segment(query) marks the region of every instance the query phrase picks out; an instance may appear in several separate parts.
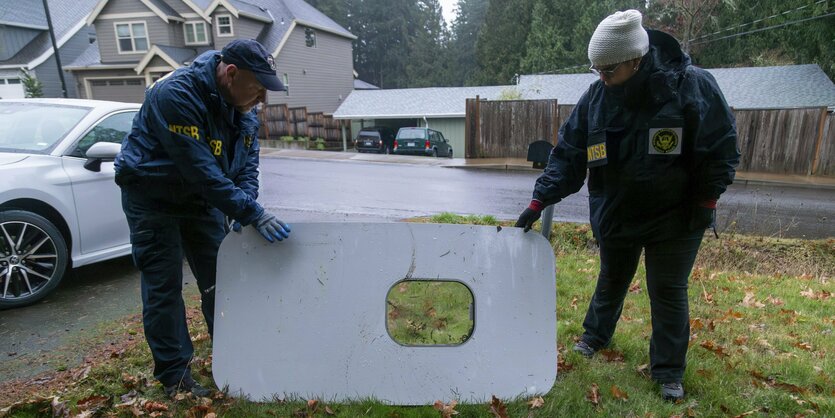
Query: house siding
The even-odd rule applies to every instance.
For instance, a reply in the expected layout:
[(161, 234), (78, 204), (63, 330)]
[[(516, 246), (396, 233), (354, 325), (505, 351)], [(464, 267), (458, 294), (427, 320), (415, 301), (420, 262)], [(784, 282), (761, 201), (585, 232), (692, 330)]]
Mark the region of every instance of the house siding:
[[(54, 54), (43, 63), (34, 69), (35, 76), (40, 80), (43, 85), (43, 91), (44, 97), (63, 97), (60, 79)], [(89, 32), (83, 27), (61, 47), (59, 51), (62, 65), (72, 62), (89, 47)], [(79, 97), (77, 91), (75, 78), (72, 72), (64, 71), (64, 76), (68, 97), (73, 98)]]
[(277, 60), (277, 73), (281, 79), (287, 73), (289, 80), (289, 96), (284, 92), (269, 92), (268, 104), (286, 104), (290, 107), (306, 106), (309, 112), (321, 112), (332, 114), (353, 89), (353, 79), (352, 44), (350, 39), (334, 35), (320, 30), (316, 30), (317, 45), (314, 49), (305, 45), (305, 26), (296, 25), (283, 47), (279, 52)]
[(45, 31), (32, 29), (15, 27), (12, 26), (0, 25), (0, 61), (10, 59), (35, 38), (35, 37), (44, 32)]
[[(176, 21), (166, 22), (156, 15), (151, 17), (116, 19), (98, 17), (95, 22), (96, 30), (102, 63), (114, 63), (137, 62), (144, 56), (147, 51), (138, 53), (119, 54), (117, 43), (114, 23), (145, 21), (146, 25), (149, 44), (149, 49), (156, 44), (180, 47), (184, 46), (184, 38), (182, 24)], [(110, 0), (100, 14), (127, 13), (147, 13), (152, 11), (142, 3), (137, 0)]]
[[(256, 39), (265, 26), (263, 22), (258, 21), (244, 17), (242, 18), (237, 18), (224, 7), (219, 7), (212, 13), (210, 25), (211, 35), (210, 37), (214, 43), (215, 49), (220, 50), (224, 48), (229, 43), (237, 39)], [(231, 16), (233, 36), (227, 37), (218, 37), (216, 31), (216, 16), (221, 15), (227, 15)]]
[(146, 67), (171, 67), (171, 64), (170, 64), (165, 60), (157, 56), (158, 57), (154, 57)]

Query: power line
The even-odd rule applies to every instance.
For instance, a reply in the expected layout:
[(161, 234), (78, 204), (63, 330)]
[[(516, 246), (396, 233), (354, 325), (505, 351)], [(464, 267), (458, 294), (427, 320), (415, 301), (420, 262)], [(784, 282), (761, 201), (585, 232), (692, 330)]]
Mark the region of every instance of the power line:
[(796, 20), (780, 24), (758, 29), (740, 33), (738, 33), (721, 37), (698, 42), (691, 42), (692, 45), (708, 43), (724, 39), (732, 38), (773, 29), (775, 29), (794, 24), (823, 18), (835, 15), (835, 12), (834, 12), (823, 15), (817, 16)]
[(763, 18), (758, 19), (751, 22), (746, 23), (721, 29), (715, 32), (698, 37), (691, 40), (691, 41), (695, 41), (735, 29), (737, 29), (752, 25), (753, 24), (765, 21), (779, 16), (784, 15), (798, 11), (817, 4), (828, 2), (828, 0), (819, 0), (814, 3), (805, 5), (794, 9), (789, 10), (779, 13)]

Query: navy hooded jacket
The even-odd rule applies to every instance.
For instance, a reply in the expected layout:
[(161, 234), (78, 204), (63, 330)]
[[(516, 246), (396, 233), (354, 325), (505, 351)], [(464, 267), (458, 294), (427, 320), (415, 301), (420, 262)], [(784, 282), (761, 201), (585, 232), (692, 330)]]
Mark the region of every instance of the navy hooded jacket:
[(733, 180), (739, 160), (735, 120), (713, 76), (706, 71), (691, 65), (690, 57), (682, 52), (677, 41), (663, 32), (649, 30), (650, 50), (643, 58), (638, 71), (621, 86), (606, 87), (601, 80), (595, 81), (584, 94), (559, 132), (559, 142), (552, 151), (545, 172), (536, 182), (533, 198), (549, 205), (581, 189), (588, 170), (588, 183), (591, 225), (596, 238), (607, 245), (637, 245), (679, 237), (688, 232), (688, 224), (697, 203), (719, 198)]
[(256, 201), (258, 194), (259, 147), (257, 137), (259, 124), (254, 111), (242, 114), (221, 97), (216, 84), (216, 68), (220, 60), (220, 51), (208, 51), (199, 56), (189, 67), (181, 68), (160, 79), (147, 88), (143, 105), (134, 120), (132, 130), (123, 141), (121, 151), (115, 160), (116, 181), (119, 185), (155, 202), (164, 210), (187, 210), (199, 207), (212, 206), (245, 225), (252, 223), (264, 210)]

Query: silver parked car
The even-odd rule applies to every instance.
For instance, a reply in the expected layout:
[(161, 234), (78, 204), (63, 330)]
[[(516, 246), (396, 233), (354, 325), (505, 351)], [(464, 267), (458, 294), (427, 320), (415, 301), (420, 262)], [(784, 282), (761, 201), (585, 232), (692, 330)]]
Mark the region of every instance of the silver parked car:
[(0, 309), (25, 305), (41, 299), (56, 288), (68, 269), (129, 254), (130, 250), (128, 226), (121, 205), (120, 190), (114, 182), (113, 158), (119, 150), (122, 139), (130, 129), (140, 104), (70, 99), (21, 99), (17, 100), (0, 100), (0, 221)]

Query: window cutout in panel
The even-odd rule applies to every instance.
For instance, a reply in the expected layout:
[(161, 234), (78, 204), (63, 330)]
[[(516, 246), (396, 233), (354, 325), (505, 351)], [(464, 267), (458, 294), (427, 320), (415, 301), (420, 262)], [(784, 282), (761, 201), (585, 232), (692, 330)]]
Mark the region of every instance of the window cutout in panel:
[(474, 301), (472, 291), (460, 281), (408, 280), (396, 283), (389, 291), (386, 298), (386, 328), (391, 338), (399, 344), (406, 346), (458, 346), (467, 341), (472, 334), (474, 327)]

